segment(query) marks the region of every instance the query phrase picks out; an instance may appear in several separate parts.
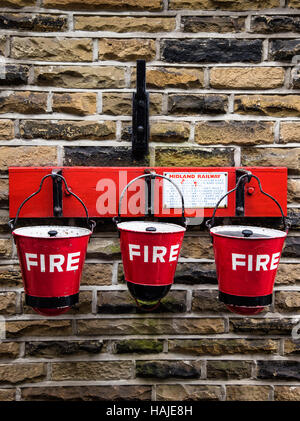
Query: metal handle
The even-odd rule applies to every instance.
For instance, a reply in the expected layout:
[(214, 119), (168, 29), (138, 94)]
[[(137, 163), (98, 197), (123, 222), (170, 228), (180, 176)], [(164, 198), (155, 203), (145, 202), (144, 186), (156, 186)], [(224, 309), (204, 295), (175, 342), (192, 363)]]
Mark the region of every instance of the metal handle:
[[(215, 222), (215, 215), (219, 205), (226, 196), (233, 192), (237, 190), (239, 186), (243, 179), (248, 178), (249, 178), (249, 173), (242, 175), (239, 179), (234, 189), (233, 189), (229, 191), (224, 195), (220, 198), (215, 207), (213, 213), (212, 218), (210, 219), (206, 222), (206, 226), (210, 229), (214, 226)], [(271, 199), (276, 203), (280, 210), (282, 219), (283, 226), (285, 231), (287, 232), (289, 228), (289, 224), (287, 222), (286, 217), (285, 217), (281, 206), (277, 200), (269, 194), (263, 191), (261, 184), (261, 183), (258, 177), (252, 174), (251, 173), (251, 178), (255, 178), (257, 180), (260, 190), (261, 193), (265, 195)]]
[(130, 181), (127, 185), (123, 190), (120, 197), (119, 201), (118, 210), (118, 217), (114, 217), (113, 220), (117, 225), (120, 222), (121, 218), (121, 208), (122, 200), (125, 194), (125, 193), (129, 186), (139, 179), (146, 178), (150, 177), (151, 179), (160, 178), (168, 180), (176, 189), (180, 195), (181, 199), (182, 209), (182, 224), (185, 228), (186, 226), (186, 219), (184, 215), (185, 212), (184, 207), (184, 198), (182, 193), (178, 186), (170, 179), (167, 177), (162, 175), (156, 174), (146, 174), (139, 176)]
[(93, 231), (96, 225), (95, 221), (89, 219), (88, 211), (85, 205), (81, 199), (75, 194), (71, 191), (69, 189), (67, 183), (65, 179), (62, 175), (55, 173), (57, 174), (49, 174), (45, 176), (41, 179), (40, 185), (38, 190), (29, 196), (22, 202), (17, 211), (17, 213), (15, 219), (11, 219), (8, 223), (9, 226), (12, 232), (14, 230), (17, 224), (20, 212), (22, 208), (25, 204), (28, 201), (40, 192), (42, 188), (44, 181), (49, 177), (55, 178), (59, 178), (63, 180), (65, 187), (67, 192), (74, 197), (81, 203), (84, 208), (86, 214), (87, 224), (88, 228), (92, 231)]

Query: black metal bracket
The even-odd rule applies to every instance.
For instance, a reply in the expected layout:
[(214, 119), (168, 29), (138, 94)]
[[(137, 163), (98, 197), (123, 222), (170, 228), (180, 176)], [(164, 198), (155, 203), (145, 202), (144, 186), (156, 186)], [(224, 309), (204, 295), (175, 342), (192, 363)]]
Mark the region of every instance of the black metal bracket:
[(243, 178), (236, 191), (236, 208), (235, 212), (236, 216), (244, 216), (245, 210), (245, 184), (250, 182), (252, 176), (251, 172), (243, 169), (237, 169), (236, 172), (236, 184), (238, 183), (240, 178), (247, 173), (248, 177)]
[(149, 118), (149, 95), (146, 90), (146, 64), (145, 60), (137, 60), (136, 73), (136, 91), (133, 95), (132, 106), (132, 155), (134, 159), (141, 160), (149, 153), (148, 144), (150, 131)]
[(154, 197), (154, 189), (152, 189), (155, 178), (155, 171), (152, 169), (148, 169), (144, 170), (145, 174), (152, 174), (153, 176), (154, 177), (149, 177), (145, 179), (146, 185), (147, 186), (145, 199), (146, 203), (145, 210), (145, 214), (149, 216), (153, 216), (154, 212), (153, 206), (154, 200), (153, 195)]
[(62, 217), (63, 215), (63, 201), (62, 184), (62, 180), (59, 176), (58, 178), (57, 175), (62, 175), (62, 170), (60, 169), (53, 169), (51, 174), (52, 178), (53, 186), (53, 216), (56, 217)]

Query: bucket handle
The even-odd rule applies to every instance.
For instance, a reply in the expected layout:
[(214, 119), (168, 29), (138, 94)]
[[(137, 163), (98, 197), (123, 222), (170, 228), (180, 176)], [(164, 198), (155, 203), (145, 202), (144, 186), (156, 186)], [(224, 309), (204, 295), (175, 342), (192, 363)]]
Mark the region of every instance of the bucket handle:
[(80, 202), (84, 208), (86, 214), (87, 224), (88, 228), (93, 232), (94, 229), (96, 225), (95, 221), (89, 219), (88, 211), (83, 201), (74, 193), (69, 189), (67, 183), (65, 179), (62, 175), (56, 173), (54, 174), (49, 174), (45, 176), (41, 179), (40, 185), (37, 191), (33, 193), (24, 200), (19, 207), (17, 211), (15, 219), (11, 219), (8, 223), (9, 226), (12, 232), (14, 230), (17, 224), (20, 212), (25, 203), (38, 194), (39, 194), (42, 188), (44, 181), (49, 177), (55, 178), (57, 177), (63, 180), (65, 187), (66, 191)]
[(117, 217), (113, 217), (113, 221), (117, 224), (121, 221), (121, 208), (122, 200), (124, 196), (126, 191), (129, 187), (132, 184), (139, 179), (150, 177), (150, 179), (160, 178), (168, 180), (176, 189), (180, 195), (181, 199), (182, 215), (181, 220), (182, 218), (182, 226), (185, 227), (187, 226), (186, 219), (184, 215), (185, 211), (184, 206), (184, 198), (182, 193), (178, 186), (169, 178), (165, 176), (158, 174), (154, 174), (150, 173), (152, 174), (145, 174), (137, 177), (130, 181), (123, 190), (120, 197), (119, 201), (118, 210), (118, 215)]
[(281, 206), (277, 200), (274, 197), (267, 193), (263, 191), (261, 184), (261, 183), (258, 177), (252, 174), (247, 173), (247, 174), (242, 175), (239, 179), (235, 187), (220, 198), (216, 205), (214, 209), (213, 214), (211, 219), (207, 220), (206, 225), (210, 230), (214, 225), (215, 223), (215, 215), (219, 205), (224, 198), (231, 193), (237, 190), (242, 180), (246, 178), (247, 178), (249, 182), (251, 178), (255, 178), (257, 180), (260, 190), (261, 193), (265, 195), (271, 199), (276, 203), (280, 210), (282, 219), (283, 226), (285, 231), (287, 232), (289, 228), (289, 224), (287, 222), (286, 217), (285, 217)]

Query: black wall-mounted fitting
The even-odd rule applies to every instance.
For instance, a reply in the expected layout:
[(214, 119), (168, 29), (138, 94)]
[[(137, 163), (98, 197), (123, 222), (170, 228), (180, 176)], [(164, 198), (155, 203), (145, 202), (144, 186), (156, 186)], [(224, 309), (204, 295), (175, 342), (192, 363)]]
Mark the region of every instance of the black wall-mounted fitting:
[(62, 175), (62, 170), (60, 169), (53, 169), (52, 171), (53, 191), (53, 216), (56, 217), (62, 217), (63, 215), (63, 204), (62, 185), (62, 180), (61, 178), (56, 176), (58, 173), (58, 175)]
[(236, 172), (236, 184), (243, 175), (248, 175), (248, 177), (246, 177), (242, 180), (236, 191), (236, 216), (244, 216), (245, 210), (245, 184), (250, 182), (252, 176), (251, 172), (243, 169), (237, 169)]
[(143, 159), (148, 153), (148, 144), (150, 131), (149, 120), (149, 95), (146, 90), (146, 64), (145, 60), (137, 60), (136, 75), (136, 91), (133, 95), (132, 106), (132, 155), (134, 159), (139, 160)]

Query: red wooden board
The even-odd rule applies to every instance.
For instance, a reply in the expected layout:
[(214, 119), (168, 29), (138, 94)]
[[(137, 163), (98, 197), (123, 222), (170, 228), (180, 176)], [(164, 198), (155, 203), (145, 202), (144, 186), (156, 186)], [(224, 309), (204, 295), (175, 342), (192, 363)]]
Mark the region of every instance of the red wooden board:
[[(61, 167), (62, 174), (65, 178), (71, 190), (81, 198), (87, 207), (91, 217), (111, 217), (117, 215), (119, 197), (126, 184), (134, 178), (145, 173), (145, 167)], [(10, 218), (15, 217), (18, 208), (24, 199), (38, 189), (41, 179), (44, 175), (51, 174), (52, 169), (60, 167), (10, 167), (9, 176)], [(242, 167), (260, 178), (263, 190), (276, 198), (281, 205), (286, 215), (287, 209), (287, 169), (283, 167)], [(252, 195), (245, 194), (245, 217), (263, 217), (280, 216), (280, 211), (273, 201), (260, 193), (256, 179), (252, 179), (246, 187), (253, 186), (255, 190)], [(52, 182), (50, 177), (45, 181), (41, 192), (25, 204), (20, 213), (20, 217), (32, 218), (39, 217), (53, 217)], [(124, 198), (123, 216), (143, 216), (145, 207), (144, 181), (140, 180), (129, 188), (128, 193)], [(170, 167), (156, 167), (152, 169), (161, 176), (165, 172), (228, 172), (228, 190), (234, 188), (236, 181), (236, 168), (232, 167)], [(63, 217), (85, 217), (84, 208), (75, 198), (63, 193)], [(181, 213), (177, 210), (167, 210), (162, 208), (162, 182), (156, 181), (156, 189), (159, 199), (156, 210), (156, 216), (177, 216)], [(228, 196), (228, 207), (218, 209), (216, 216), (230, 217), (235, 216), (235, 193)], [(197, 215), (193, 209), (187, 209), (187, 216), (205, 216), (212, 216), (213, 208), (199, 210)], [(137, 207), (130, 208), (130, 203), (134, 203), (138, 194), (140, 198), (137, 202)], [(125, 210), (128, 203), (129, 208)]]

